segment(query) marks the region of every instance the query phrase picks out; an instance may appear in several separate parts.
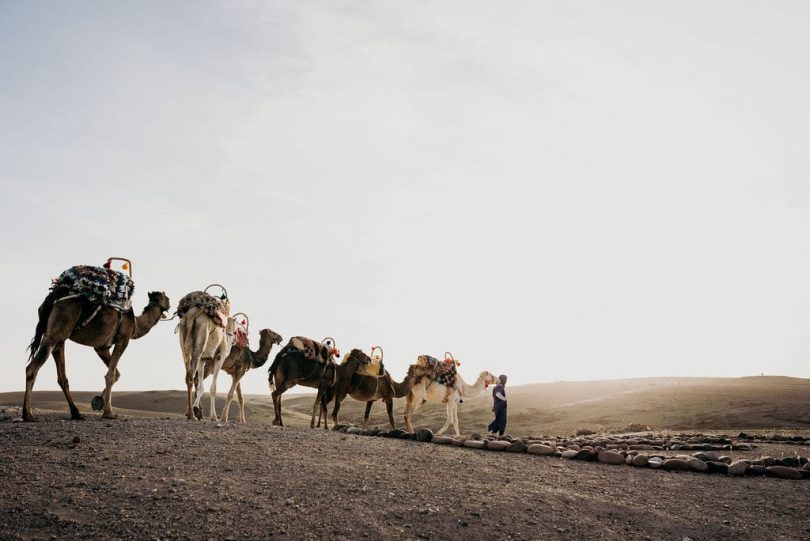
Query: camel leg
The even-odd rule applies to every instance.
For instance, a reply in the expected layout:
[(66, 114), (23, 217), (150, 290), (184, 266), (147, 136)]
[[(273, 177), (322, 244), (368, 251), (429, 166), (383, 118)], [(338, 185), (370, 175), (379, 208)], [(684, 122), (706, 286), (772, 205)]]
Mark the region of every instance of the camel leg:
[(239, 384), (239, 380), (236, 376), (232, 376), (232, 381), (231, 386), (228, 393), (225, 404), (222, 414), (222, 421), (226, 423), (228, 421), (229, 413), (229, 408), (234, 396), (235, 390)]
[(452, 422), (452, 416), (453, 414), (451, 409), (454, 403), (454, 400), (449, 400), (446, 404), (446, 421), (444, 425), (437, 433), (437, 435), (443, 434), (449, 427)]
[(192, 407), (192, 388), (194, 384), (194, 371), (187, 367), (185, 381), (187, 388), (187, 407), (186, 416), (189, 420), (194, 418)]
[(199, 356), (195, 362), (192, 358), (192, 363), (195, 368), (193, 368), (195, 391), (193, 410), (196, 419), (202, 419), (202, 413), (200, 405), (201, 403), (201, 399), (204, 393), (204, 360)]
[(241, 382), (239, 382), (236, 387), (237, 397), (239, 406), (240, 414), (240, 423), (246, 423), (245, 413), (244, 406), (244, 401), (241, 390)]
[(313, 404), (313, 407), (311, 419), (310, 428), (315, 428), (315, 421), (316, 411), (320, 412), (322, 408), (322, 403), (321, 405), (323, 395), (321, 390), (319, 389), (315, 400)]
[[(103, 347), (94, 348), (94, 350), (102, 361), (108, 369), (111, 358), (111, 351), (110, 347)], [(94, 410), (103, 410), (103, 390), (91, 400), (91, 405)], [(115, 384), (120, 378), (120, 371), (116, 368), (115, 375)]]
[(372, 400), (366, 402), (363, 424), (362, 426), (364, 430), (367, 427), (368, 419), (369, 418), (371, 409), (374, 401), (370, 401)]
[[(218, 374), (225, 359), (225, 358), (220, 352), (214, 365), (212, 376), (212, 382), (209, 390), (210, 404), (210, 421), (219, 421), (217, 416), (215, 407), (216, 399), (216, 394)], [(200, 370), (204, 372), (204, 363)]]
[(57, 371), (57, 376), (58, 382), (63, 392), (68, 403), (72, 419), (77, 420), (84, 420), (84, 417), (81, 415), (72, 398), (69, 387), (69, 383), (66, 375), (65, 362), (65, 354), (64, 341), (52, 349), (52, 355), (56, 363)]
[(324, 428), (326, 430), (328, 430), (328, 418), (327, 405), (328, 403), (325, 397), (321, 403), (321, 407), (319, 413), (319, 424), (321, 419), (323, 420)]
[[(385, 402), (391, 428), (395, 431), (396, 427), (393, 415), (393, 398), (386, 400)], [(366, 409), (370, 411), (370, 406), (372, 402), (369, 402)], [(368, 411), (367, 412), (367, 418), (368, 416)]]
[(453, 421), (455, 433), (456, 438), (460, 437), (460, 431), (458, 419), (458, 404), (456, 401), (454, 396), (452, 400)]
[(23, 404), (22, 417), (24, 421), (33, 422), (39, 420), (31, 412), (31, 395), (37, 374), (39, 370), (51, 354), (55, 344), (51, 338), (44, 336), (39, 347), (26, 367), (26, 387)]
[(102, 418), (109, 419), (116, 419), (117, 415), (113, 413), (111, 401), (111, 394), (112, 388), (116, 380), (117, 365), (123, 353), (128, 346), (129, 338), (123, 338), (114, 345), (107, 373), (105, 377), (105, 388), (102, 394), (104, 402), (104, 406)]

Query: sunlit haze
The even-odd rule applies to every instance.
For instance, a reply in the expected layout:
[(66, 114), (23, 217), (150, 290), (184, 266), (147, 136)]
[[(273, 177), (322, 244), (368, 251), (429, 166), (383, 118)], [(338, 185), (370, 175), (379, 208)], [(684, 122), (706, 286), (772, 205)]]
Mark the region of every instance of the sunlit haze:
[[(136, 312), (145, 306), (147, 291), (164, 290), (175, 304), (184, 294), (215, 282), (227, 286), (235, 310), (249, 313), (254, 331), (267, 326), (284, 336), (335, 337), (340, 348), (384, 346), (386, 366), (398, 380), (418, 354), (454, 353), (468, 382), (481, 370), (509, 374), (511, 383), (656, 376), (742, 376), (762, 373), (810, 377), (810, 32), (810, 4), (715, 2), (464, 2), (0, 2), (0, 275), (4, 284), (0, 315), (0, 391), (22, 390), (29, 341), (51, 280), (73, 264), (102, 264), (109, 255), (133, 259)], [(160, 324), (126, 351), (115, 390), (184, 389), (183, 363), (173, 322)], [(104, 368), (90, 347), (67, 345), (67, 370), (73, 390), (101, 390)], [(245, 375), (244, 392), (268, 394), (266, 367)], [(53, 361), (46, 363), (35, 389), (58, 389)]]

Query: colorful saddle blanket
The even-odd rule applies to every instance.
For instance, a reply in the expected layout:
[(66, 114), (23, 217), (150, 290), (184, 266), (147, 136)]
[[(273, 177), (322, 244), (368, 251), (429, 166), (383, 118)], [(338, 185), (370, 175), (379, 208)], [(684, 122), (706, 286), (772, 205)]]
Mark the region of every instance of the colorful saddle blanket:
[(248, 332), (246, 327), (237, 322), (235, 327), (234, 340), (234, 345), (239, 347), (244, 348), (248, 347), (249, 342), (248, 337)]
[(230, 311), (230, 303), (226, 300), (220, 299), (202, 291), (195, 291), (186, 295), (178, 302), (177, 314), (181, 319), (187, 314), (190, 309), (196, 307), (201, 309), (205, 313), (218, 325), (225, 328), (227, 324), (228, 315)]
[(121, 311), (129, 310), (131, 308), (132, 296), (134, 292), (134, 283), (128, 275), (118, 271), (95, 266), (79, 265), (67, 269), (57, 278), (52, 281), (51, 290), (63, 289), (74, 295), (79, 295), (94, 303), (104, 306), (109, 306)]
[(428, 355), (422, 355), (417, 358), (417, 365), (427, 367), (432, 369), (431, 380), (449, 387), (455, 387), (456, 382), (457, 368), (455, 363), (452, 359), (440, 360)]

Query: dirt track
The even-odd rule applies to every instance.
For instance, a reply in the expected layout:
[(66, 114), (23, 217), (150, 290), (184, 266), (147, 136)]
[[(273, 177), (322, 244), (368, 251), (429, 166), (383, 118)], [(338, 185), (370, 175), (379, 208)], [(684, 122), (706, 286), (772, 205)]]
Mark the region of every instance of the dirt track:
[(666, 472), (487, 451), (312, 430), (231, 424), (218, 429), (213, 423), (152, 419), (65, 421), (65, 414), (47, 414), (39, 424), (0, 422), (0, 539), (99, 538), (426, 538), (677, 539), (810, 539), (810, 523), (806, 506), (810, 498), (810, 482)]

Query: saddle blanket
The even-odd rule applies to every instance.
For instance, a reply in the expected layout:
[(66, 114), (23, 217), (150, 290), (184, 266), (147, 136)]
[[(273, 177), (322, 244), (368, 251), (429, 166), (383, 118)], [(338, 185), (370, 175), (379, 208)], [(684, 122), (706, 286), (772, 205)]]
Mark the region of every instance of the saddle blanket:
[(234, 341), (234, 345), (239, 347), (244, 348), (248, 347), (249, 342), (248, 335), (248, 331), (246, 327), (243, 323), (237, 321), (235, 325)]
[(224, 328), (227, 326), (227, 321), (230, 310), (230, 303), (226, 300), (220, 299), (202, 291), (194, 291), (184, 296), (178, 303), (177, 314), (182, 319), (192, 307), (200, 308), (207, 315), (218, 325)]
[(417, 365), (427, 367), (432, 369), (431, 380), (449, 387), (455, 387), (457, 371), (456, 363), (451, 359), (440, 360), (428, 355), (420, 355), (417, 359)]
[(290, 350), (299, 352), (307, 359), (320, 363), (326, 363), (331, 360), (334, 348), (333, 346), (329, 346), (306, 337), (297, 336), (290, 339), (285, 349), (289, 352)]
[(134, 282), (127, 274), (115, 270), (86, 265), (79, 265), (67, 269), (57, 278), (52, 281), (51, 290), (64, 289), (70, 294), (79, 295), (94, 303), (115, 308), (120, 311), (125, 311), (131, 309), (132, 296), (134, 292)]

